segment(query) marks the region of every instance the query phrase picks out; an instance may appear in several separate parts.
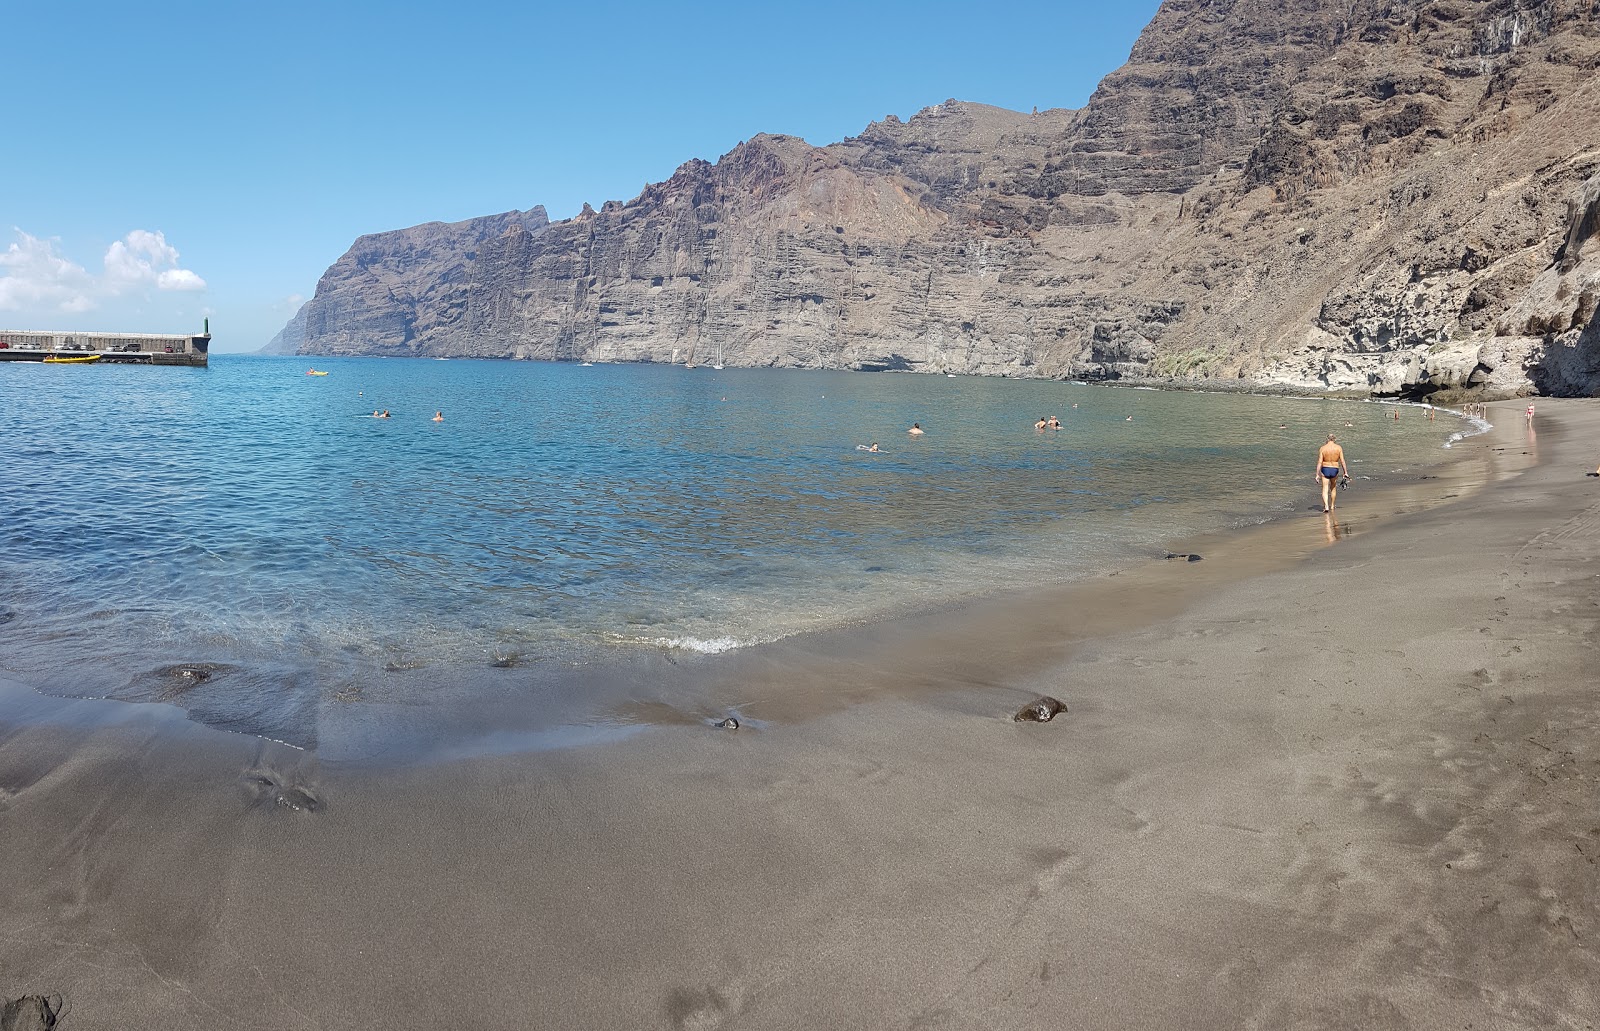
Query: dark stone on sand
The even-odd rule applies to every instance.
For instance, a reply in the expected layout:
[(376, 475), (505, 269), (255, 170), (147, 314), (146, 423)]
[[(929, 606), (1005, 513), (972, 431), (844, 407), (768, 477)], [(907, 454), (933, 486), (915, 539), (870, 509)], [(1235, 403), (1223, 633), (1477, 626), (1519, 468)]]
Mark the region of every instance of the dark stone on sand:
[(247, 772), (242, 778), (257, 799), (257, 804), (274, 808), (284, 808), (298, 812), (319, 812), (325, 805), (309, 788), (284, 783), (270, 772), (257, 770)]
[(302, 788), (288, 788), (279, 792), (275, 800), (275, 804), (296, 811), (316, 812), (321, 806), (320, 801), (308, 791)]
[(1050, 696), (1042, 696), (1014, 714), (1013, 720), (1019, 722), (1049, 722), (1057, 715), (1067, 711), (1067, 707), (1060, 701)]
[(1188, 553), (1169, 553), (1165, 555), (1166, 560), (1183, 559), (1189, 562), (1201, 561), (1203, 557), (1198, 554)]
[(734, 717), (728, 717), (715, 723), (714, 726), (721, 729), (735, 730), (740, 728), (740, 722)]
[(154, 670), (151, 675), (158, 681), (157, 696), (163, 699), (171, 699), (181, 696), (218, 676), (232, 671), (236, 667), (218, 663), (184, 663), (164, 667)]
[(7, 1001), (0, 1008), (0, 1031), (49, 1031), (56, 1026), (62, 1007), (62, 998), (58, 995), (24, 995), (19, 998)]

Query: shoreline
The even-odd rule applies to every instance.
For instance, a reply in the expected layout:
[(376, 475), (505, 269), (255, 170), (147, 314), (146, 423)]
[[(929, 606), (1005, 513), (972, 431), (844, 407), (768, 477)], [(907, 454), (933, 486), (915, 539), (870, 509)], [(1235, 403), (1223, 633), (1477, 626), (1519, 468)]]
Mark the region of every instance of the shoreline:
[[(1162, 500), (1189, 507), (1131, 509), (1119, 516), (1140, 541), (1087, 550), (1054, 580), (1033, 568), (999, 589), (963, 584), (967, 592), (938, 597), (902, 591), (877, 612), (835, 613), (833, 624), (750, 640), (736, 648), (679, 648), (663, 641), (573, 645), (571, 652), (525, 657), (513, 646), (505, 660), (402, 664), (390, 670), (264, 664), (248, 652), (172, 651), (140, 655), (151, 671), (136, 683), (119, 683), (121, 665), (107, 665), (97, 680), (66, 665), (45, 667), (37, 686), (59, 697), (109, 697), (144, 703), (171, 698), (209, 726), (285, 741), (342, 761), (368, 755), (386, 762), (404, 761), (406, 751), (470, 753), (473, 738), (524, 736), (536, 750), (555, 740), (603, 740), (630, 732), (636, 725), (719, 717), (742, 710), (748, 682), (771, 683), (774, 667), (834, 667), (840, 654), (872, 653), (875, 664), (891, 668), (929, 665), (927, 652), (982, 625), (1033, 653), (1065, 636), (1079, 639), (1123, 627), (1134, 612), (1142, 619), (1172, 612), (1178, 598), (1270, 566), (1241, 542), (1256, 536), (1274, 555), (1302, 555), (1326, 542), (1287, 528), (1312, 529), (1288, 504), (1315, 492), (1280, 464), (1280, 455), (1271, 458), (1277, 490), (1272, 499), (1170, 489)], [(1434, 444), (1378, 460), (1356, 456), (1354, 490), (1330, 535), (1367, 532), (1376, 522), (1472, 490), (1491, 475), (1484, 454), (1495, 431), (1474, 432), (1474, 421), (1449, 410), (1463, 425), (1423, 423)], [(1019, 540), (1027, 553), (1071, 555), (1079, 545), (1043, 524)], [(227, 677), (200, 686), (165, 674), (188, 665), (212, 665)], [(1205, 564), (1169, 570), (1159, 557), (1167, 549), (1204, 552)], [(1353, 410), (1321, 405), (1305, 409), (1316, 422), (1364, 419)], [(1062, 629), (1034, 614), (1040, 606), (1071, 610), (1074, 622)], [(274, 677), (314, 685), (280, 701), (272, 691)], [(988, 669), (1012, 676), (1015, 659), (986, 647)], [(1077, 615), (1111, 609), (1117, 614), (1096, 624)], [(706, 682), (740, 684), (736, 689), (706, 691)], [(631, 686), (641, 681), (658, 688), (636, 697)], [(383, 741), (385, 720), (395, 724), (394, 740)], [(1250, 476), (1252, 468), (1235, 464), (1228, 474)], [(697, 700), (692, 713), (683, 712), (683, 700)], [(1274, 435), (1282, 442), (1299, 438), (1294, 432)], [(486, 745), (499, 752), (516, 744)], [(246, 690), (228, 694), (237, 680)]]
[[(712, 724), (730, 715), (746, 723), (792, 722), (860, 704), (882, 693), (916, 694), (931, 684), (959, 685), (1026, 678), (1093, 639), (1169, 618), (1209, 590), (1294, 565), (1335, 541), (1450, 501), (1524, 469), (1517, 429), (1508, 420), (1455, 442), (1460, 450), (1430, 459), (1427, 473), (1397, 481), (1357, 472), (1359, 502), (1340, 510), (1336, 521), (1314, 519), (1316, 504), (1296, 514), (1258, 513), (1257, 521), (1175, 534), (1166, 547), (1203, 555), (1203, 564), (1122, 557), (1087, 575), (1057, 582), (920, 603), (863, 620), (716, 652), (638, 647), (593, 656), (509, 685), (485, 675), (452, 704), (427, 705), (428, 687), (411, 688), (395, 699), (324, 702), (308, 739), (294, 741), (205, 721), (180, 703), (37, 692), (44, 698), (163, 709), (210, 732), (305, 752), (336, 762), (402, 766), (488, 755), (606, 744), (654, 727)], [(825, 685), (865, 662), (875, 667), (872, 682), (860, 691), (840, 691)], [(799, 690), (778, 684), (797, 676), (807, 684)], [(11, 692), (37, 689), (12, 680)]]
[[(1534, 466), (1439, 506), (1415, 508), (1375, 492), (1348, 503), (1357, 532), (1317, 544), (1322, 519), (1285, 520), (1205, 549), (1202, 563), (1147, 563), (1071, 614), (1033, 600), (907, 622), (897, 642), (881, 627), (770, 651), (752, 663), (687, 663), (686, 680), (721, 665), (699, 698), (639, 691), (647, 728), (620, 745), (496, 751), (409, 766), (342, 762), (188, 724), (175, 709), (39, 697), (0, 723), (0, 1001), (33, 991), (65, 998), (64, 1028), (427, 1027), (467, 1018), (487, 1027), (1414, 1027), (1583, 1027), (1600, 1005), (1593, 794), (1600, 771), (1600, 709), (1588, 687), (1600, 559), (1600, 500), (1590, 479), (1600, 402), (1542, 402)], [(736, 704), (758, 679), (777, 688), (738, 732), (711, 730), (696, 709)], [(1008, 714), (1041, 691), (1069, 708), (1049, 725), (1013, 724)]]

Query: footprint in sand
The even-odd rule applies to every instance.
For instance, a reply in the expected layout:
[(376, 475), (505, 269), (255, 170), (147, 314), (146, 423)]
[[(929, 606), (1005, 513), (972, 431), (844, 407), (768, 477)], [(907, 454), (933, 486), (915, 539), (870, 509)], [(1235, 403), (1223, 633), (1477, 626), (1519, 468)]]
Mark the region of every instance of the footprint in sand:
[(727, 989), (703, 988), (690, 989), (681, 987), (673, 990), (669, 997), (666, 1008), (667, 1015), (675, 1031), (711, 1031), (724, 1025), (740, 1009), (738, 993)]
[(1034, 900), (1056, 892), (1079, 879), (1076, 875), (1088, 864), (1082, 856), (1060, 848), (1040, 848), (1029, 853), (1029, 862), (1038, 870), (1029, 889), (1028, 899)]
[(1147, 813), (1121, 806), (1123, 812), (1131, 818), (1131, 827), (1135, 836), (1143, 838), (1157, 832), (1159, 825)]
[(0, 1031), (49, 1031), (56, 1027), (63, 1008), (63, 998), (59, 995), (25, 995), (0, 1004)]

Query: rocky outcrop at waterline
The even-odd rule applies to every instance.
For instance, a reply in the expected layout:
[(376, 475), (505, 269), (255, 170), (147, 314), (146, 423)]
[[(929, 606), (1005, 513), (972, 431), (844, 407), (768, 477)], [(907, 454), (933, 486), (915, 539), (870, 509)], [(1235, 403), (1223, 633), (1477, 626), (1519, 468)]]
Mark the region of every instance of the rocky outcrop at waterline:
[(1588, 241), (1600, 224), (1600, 123), (1595, 78), (1600, 62), (1600, 0), (1167, 0), (1134, 47), (1128, 63), (1105, 79), (1084, 109), (1022, 113), (954, 101), (871, 124), (861, 135), (821, 148), (789, 136), (756, 135), (713, 163), (694, 159), (636, 196), (552, 224), (541, 209), (364, 236), (325, 275), (276, 345), (308, 354), (434, 355), (631, 361), (714, 360), (737, 366), (873, 369), (1082, 378), (1163, 378), (1252, 387), (1415, 396), (1445, 392), (1593, 394), (1600, 386), (1600, 249)]

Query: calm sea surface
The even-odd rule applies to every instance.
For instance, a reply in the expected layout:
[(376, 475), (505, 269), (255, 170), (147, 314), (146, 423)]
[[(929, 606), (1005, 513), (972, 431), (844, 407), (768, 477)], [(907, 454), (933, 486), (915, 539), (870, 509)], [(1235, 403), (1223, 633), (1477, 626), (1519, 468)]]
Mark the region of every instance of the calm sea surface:
[[(205, 370), (0, 363), (0, 503), (5, 529), (0, 571), (0, 673), (52, 693), (177, 701), (205, 722), (293, 739), (302, 713), (335, 698), (381, 700), (418, 669), (440, 682), (554, 662), (588, 664), (637, 649), (718, 652), (978, 594), (1059, 582), (1156, 554), (1186, 534), (1298, 514), (1317, 502), (1311, 475), (1315, 449), (1328, 431), (1341, 433), (1359, 476), (1395, 480), (1447, 459), (1446, 443), (1469, 425), (1378, 404), (1100, 388), (1049, 382), (899, 375), (453, 360), (315, 359), (328, 376), (306, 376), (309, 359), (220, 356)], [(171, 666), (210, 663), (205, 690)], [(1034, 420), (1054, 414), (1062, 430), (1036, 433)]]

